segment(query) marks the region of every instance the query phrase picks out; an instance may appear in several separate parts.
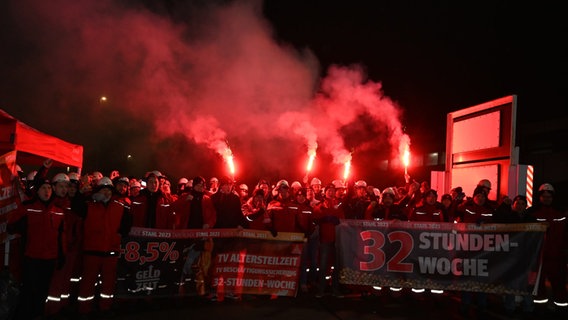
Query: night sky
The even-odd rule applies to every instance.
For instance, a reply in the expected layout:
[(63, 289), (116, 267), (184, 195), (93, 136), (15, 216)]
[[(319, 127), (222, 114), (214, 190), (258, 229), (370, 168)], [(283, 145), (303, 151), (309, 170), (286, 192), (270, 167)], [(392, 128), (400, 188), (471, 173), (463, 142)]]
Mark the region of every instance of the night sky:
[[(537, 121), (567, 116), (566, 22), (559, 3), (548, 6), (501, 1), (475, 2), (446, 5), (405, 2), (359, 1), (342, 2), (314, 1), (97, 1), (97, 5), (65, 0), (46, 1), (24, 0), (0, 2), (0, 75), (0, 108), (39, 130), (85, 146), (84, 170), (109, 172), (115, 168), (128, 175), (139, 175), (158, 168), (171, 177), (224, 175), (226, 167), (215, 143), (228, 142), (237, 162), (239, 179), (249, 183), (259, 178), (298, 180), (303, 174), (309, 137), (302, 135), (315, 127), (319, 149), (313, 173), (329, 181), (340, 172), (337, 153), (351, 152), (357, 176), (379, 179), (377, 159), (395, 158), (402, 134), (408, 135), (415, 153), (444, 150), (446, 113), (512, 94), (518, 95), (518, 123), (521, 128)], [(339, 138), (343, 144), (339, 149), (330, 146)], [(107, 103), (100, 100), (102, 95), (109, 97)]]

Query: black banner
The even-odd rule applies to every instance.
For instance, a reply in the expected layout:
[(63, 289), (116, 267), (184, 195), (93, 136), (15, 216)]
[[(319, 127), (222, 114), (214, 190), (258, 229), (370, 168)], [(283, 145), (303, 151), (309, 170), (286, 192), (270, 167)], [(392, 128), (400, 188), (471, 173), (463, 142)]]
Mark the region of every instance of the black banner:
[(267, 231), (250, 230), (244, 229), (170, 230), (139, 228), (133, 228), (128, 237), (123, 238), (117, 273), (117, 286), (116, 295), (121, 297), (156, 296), (168, 296), (192, 294), (203, 295), (211, 291), (227, 293), (264, 294), (274, 294), (282, 296), (296, 296), (301, 254), (304, 242), (303, 234), (280, 232), (276, 238)]
[(538, 223), (522, 224), (468, 224), (389, 221), (374, 221), (344, 220), (337, 228), (341, 283), (348, 284), (415, 288), (483, 292), (505, 294), (525, 294), (531, 291), (537, 281), (538, 263), (546, 225)]

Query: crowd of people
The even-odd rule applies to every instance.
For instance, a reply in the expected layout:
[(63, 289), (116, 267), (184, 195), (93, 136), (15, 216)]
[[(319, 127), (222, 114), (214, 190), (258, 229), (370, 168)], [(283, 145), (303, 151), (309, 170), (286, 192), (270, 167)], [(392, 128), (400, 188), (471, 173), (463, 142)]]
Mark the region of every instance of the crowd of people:
[[(329, 294), (341, 297), (343, 293), (336, 267), (332, 269), (335, 253), (336, 227), (342, 219), (400, 220), (466, 223), (506, 223), (545, 222), (549, 225), (544, 244), (540, 286), (536, 297), (524, 296), (522, 311), (533, 312), (534, 305), (548, 303), (547, 280), (552, 288), (552, 300), (557, 308), (568, 307), (566, 290), (567, 266), (567, 230), (566, 211), (554, 205), (555, 189), (548, 182), (540, 186), (534, 206), (527, 208), (527, 198), (521, 195), (496, 201), (488, 198), (491, 182), (483, 178), (468, 197), (460, 186), (441, 196), (425, 181), (419, 183), (406, 176), (406, 185), (389, 187), (381, 191), (364, 180), (350, 181), (333, 180), (325, 184), (318, 178), (289, 182), (283, 178), (274, 184), (262, 178), (250, 191), (246, 184), (237, 184), (229, 177), (206, 179), (200, 176), (172, 180), (157, 171), (150, 171), (141, 179), (123, 175), (114, 170), (107, 177), (98, 171), (81, 175), (77, 173), (58, 173), (48, 179), (52, 162), (48, 158), (38, 170), (22, 176), (19, 183), (21, 204), (8, 220), (8, 233), (21, 235), (23, 256), (21, 272), (22, 291), (17, 313), (18, 320), (55, 316), (70, 304), (72, 286), (78, 282), (76, 302), (79, 315), (87, 318), (94, 310), (111, 315), (121, 240), (134, 227), (172, 229), (245, 228), (270, 231), (275, 237), (280, 232), (302, 232), (307, 240), (302, 257), (299, 281), (301, 292), (319, 297)], [(468, 313), (474, 293), (464, 292), (461, 298), (464, 313)], [(515, 296), (506, 296), (503, 303), (507, 311), (514, 312), (517, 307)], [(483, 311), (487, 302), (485, 294), (476, 293), (478, 309)], [(198, 292), (204, 295), (208, 292), (203, 285)], [(327, 270), (331, 270), (331, 282)]]

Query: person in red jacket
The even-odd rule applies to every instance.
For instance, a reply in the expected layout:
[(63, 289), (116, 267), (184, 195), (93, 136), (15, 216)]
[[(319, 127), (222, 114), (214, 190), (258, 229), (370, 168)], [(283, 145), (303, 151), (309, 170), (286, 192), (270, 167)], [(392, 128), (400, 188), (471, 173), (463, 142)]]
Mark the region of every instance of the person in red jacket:
[(78, 264), (82, 234), (82, 219), (70, 209), (71, 205), (68, 193), (70, 184), (70, 179), (68, 175), (64, 173), (58, 173), (52, 179), (54, 201), (57, 205), (65, 210), (65, 222), (66, 236), (65, 251), (66, 253), (65, 262), (61, 268), (54, 273), (50, 287), (49, 295), (47, 299), (45, 312), (47, 316), (55, 315), (70, 305), (70, 298), (72, 287), (71, 279)]
[(118, 260), (120, 255), (121, 238), (129, 233), (132, 223), (132, 219), (125, 201), (122, 197), (115, 196), (112, 181), (107, 177), (102, 177), (98, 182), (92, 197), (89, 201), (83, 201), (77, 200), (72, 203), (72, 209), (84, 218), (83, 258), (83, 272), (78, 294), (79, 312), (84, 318), (93, 311), (97, 283), (100, 274), (99, 296), (98, 303), (99, 311), (104, 315), (112, 315), (111, 310), (116, 283), (117, 269)]
[[(319, 227), (319, 266), (318, 283), (316, 297), (319, 298), (325, 294), (327, 286), (327, 282), (326, 278), (330, 262), (337, 262), (335, 242), (336, 238), (336, 227), (345, 216), (342, 205), (336, 198), (336, 192), (334, 184), (328, 184), (324, 192), (325, 197), (323, 201), (318, 204), (314, 209), (314, 221)], [(339, 269), (336, 263), (332, 275), (332, 293), (337, 296), (341, 295), (339, 288)]]
[(409, 216), (409, 221), (441, 222), (444, 222), (444, 217), (442, 205), (437, 201), (437, 191), (432, 189), (428, 189), (423, 195), (423, 201), (417, 207), (413, 208)]
[(285, 180), (280, 180), (276, 185), (275, 190), (277, 193), (273, 200), (270, 201), (267, 206), (267, 211), (272, 223), (271, 229), (270, 229), (274, 236), (276, 236), (278, 232), (301, 232), (297, 227), (295, 214), (297, 210), (290, 208), (295, 207), (288, 182)]
[[(212, 200), (207, 194), (205, 178), (198, 176), (192, 179), (192, 187), (189, 192), (181, 195), (177, 201), (172, 204), (176, 219), (175, 228), (180, 229), (207, 229), (212, 228), (216, 225), (217, 215)], [(185, 294), (186, 288), (185, 283), (187, 277), (192, 276), (195, 281), (195, 288), (198, 295), (205, 296), (209, 288), (208, 268), (205, 263), (200, 265), (196, 262), (199, 258), (208, 257), (208, 250), (212, 245), (212, 238), (197, 241), (184, 251), (186, 258), (180, 279), (180, 294)]]
[(65, 215), (64, 209), (57, 206), (53, 200), (53, 190), (49, 179), (38, 182), (36, 181), (35, 193), (33, 198), (22, 203), (15, 212), (10, 215), (8, 219), (7, 231), (11, 234), (20, 234), (25, 241), (22, 278), (22, 289), (19, 303), (16, 310), (16, 319), (33, 319), (43, 316), (47, 296), (54, 271), (62, 266), (64, 261), (65, 237), (65, 229), (64, 225)]
[[(437, 200), (438, 195), (436, 190), (432, 189), (424, 189), (424, 193), (422, 193), (422, 199), (416, 207), (412, 208), (409, 215), (409, 221), (434, 222), (444, 222), (444, 218), (443, 209), (442, 205)], [(422, 288), (411, 288), (411, 291), (418, 294), (426, 292), (426, 289)], [(443, 290), (429, 290), (429, 292), (437, 294), (443, 293)]]
[(264, 191), (261, 189), (255, 189), (252, 196), (243, 204), (241, 208), (243, 213), (248, 222), (248, 228), (255, 230), (269, 230), (269, 226), (271, 221), (267, 213), (266, 208), (266, 204), (264, 200)]
[[(472, 199), (465, 201), (458, 206), (456, 214), (456, 221), (464, 223), (474, 223), (478, 224), (495, 222), (493, 216), (495, 209), (487, 200), (487, 193), (484, 186), (477, 186), (474, 190)], [(460, 311), (464, 316), (469, 316), (474, 294), (477, 297), (478, 317), (482, 317), (486, 316), (487, 308), (487, 294), (482, 292), (476, 292), (462, 291)]]
[(309, 245), (310, 240), (315, 228), (313, 221), (313, 209), (310, 205), (306, 197), (307, 189), (303, 188), (296, 192), (295, 199), (295, 205), (290, 207), (290, 209), (296, 210), (295, 217), (296, 215), (296, 224), (299, 231), (303, 233), (306, 239), (306, 241), (303, 246), (300, 268), (300, 274), (299, 278), (300, 288), (303, 293), (307, 293), (309, 290), (309, 282), (315, 283), (315, 274), (316, 264), (311, 264), (311, 262), (315, 260), (311, 257), (317, 253), (309, 249), (314, 247)]
[(148, 174), (146, 188), (140, 191), (139, 195), (131, 199), (131, 212), (133, 219), (133, 226), (138, 227), (164, 229), (173, 229), (175, 225), (175, 218), (171, 207), (170, 206), (173, 202), (174, 199), (166, 196), (160, 189), (160, 176), (156, 173), (152, 172)]
[(538, 293), (533, 302), (538, 306), (548, 303), (548, 297), (546, 285), (546, 279), (550, 283), (554, 305), (559, 313), (566, 313), (568, 309), (567, 284), (567, 268), (568, 236), (568, 215), (566, 210), (558, 206), (553, 202), (556, 195), (554, 187), (549, 183), (544, 183), (539, 188), (537, 204), (527, 209), (527, 215), (535, 217), (537, 221), (549, 223), (543, 246), (542, 263), (542, 270), (539, 281)]

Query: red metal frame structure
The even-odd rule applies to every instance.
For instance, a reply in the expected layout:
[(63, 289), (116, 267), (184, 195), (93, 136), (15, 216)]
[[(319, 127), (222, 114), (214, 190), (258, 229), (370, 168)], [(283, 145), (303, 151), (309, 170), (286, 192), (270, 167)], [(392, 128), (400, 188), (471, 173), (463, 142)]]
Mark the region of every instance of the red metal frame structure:
[(461, 186), (467, 195), (471, 195), (477, 183), (482, 179), (489, 179), (492, 184), (492, 189), (489, 195), (489, 199), (499, 199), (509, 193), (508, 185), (509, 167), (518, 164), (518, 153), (515, 147), (516, 113), (517, 98), (515, 94), (481, 104), (449, 113), (447, 117), (446, 153), (445, 192), (449, 192), (451, 188)]

